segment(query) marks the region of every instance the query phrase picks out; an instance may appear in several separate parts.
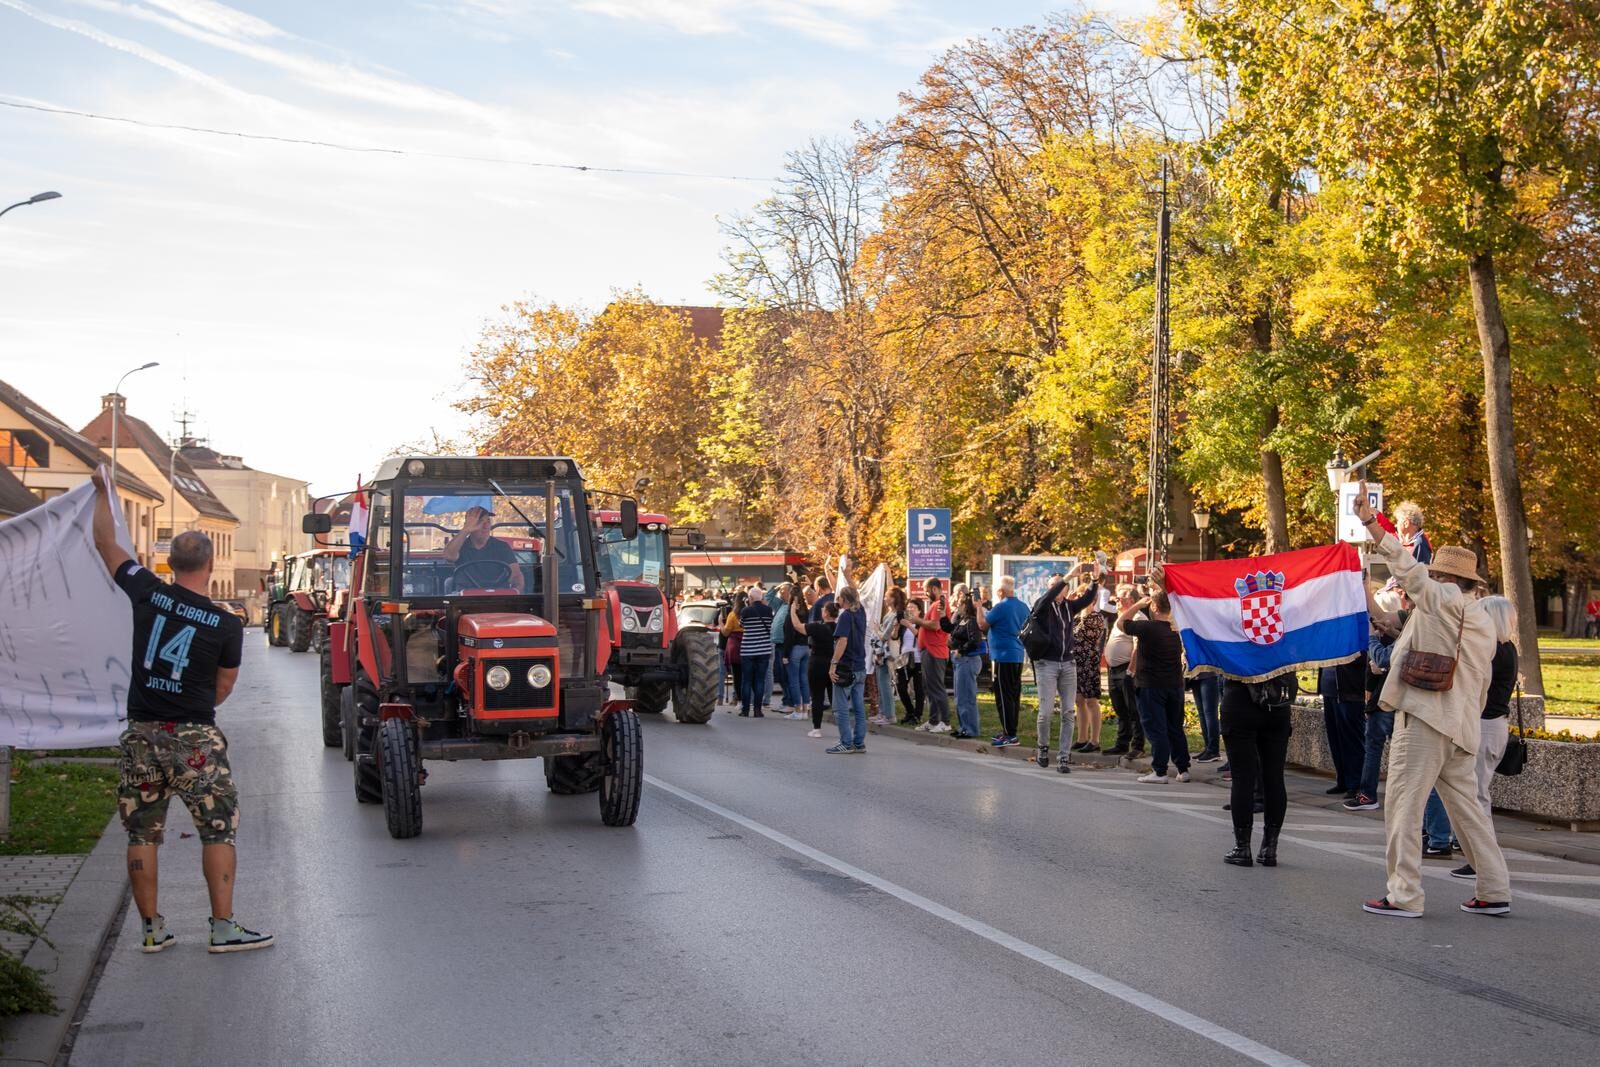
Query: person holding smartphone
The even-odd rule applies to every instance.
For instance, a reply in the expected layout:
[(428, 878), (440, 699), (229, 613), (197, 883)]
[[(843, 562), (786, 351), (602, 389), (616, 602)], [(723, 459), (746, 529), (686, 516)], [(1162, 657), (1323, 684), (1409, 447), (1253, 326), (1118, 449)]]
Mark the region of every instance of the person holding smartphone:
[(949, 635), (953, 627), (949, 600), (941, 580), (934, 577), (926, 582), (928, 605), (927, 613), (918, 623), (918, 645), (921, 652), (922, 680), (928, 708), (928, 720), (917, 728), (929, 733), (948, 733), (952, 731), (949, 695), (946, 689), (950, 657)]
[(1036, 724), (1038, 750), (1035, 758), (1042, 769), (1050, 765), (1051, 724), (1058, 702), (1061, 716), (1060, 755), (1057, 764), (1058, 773), (1069, 774), (1069, 756), (1073, 740), (1076, 696), (1076, 664), (1073, 657), (1073, 630), (1075, 616), (1096, 604), (1099, 585), (1090, 581), (1075, 596), (1070, 581), (1074, 577), (1093, 575), (1093, 562), (1083, 562), (1066, 575), (1057, 576), (1032, 608), (1031, 616), (1047, 634), (1048, 642), (1032, 658), (1039, 695), (1039, 705)]

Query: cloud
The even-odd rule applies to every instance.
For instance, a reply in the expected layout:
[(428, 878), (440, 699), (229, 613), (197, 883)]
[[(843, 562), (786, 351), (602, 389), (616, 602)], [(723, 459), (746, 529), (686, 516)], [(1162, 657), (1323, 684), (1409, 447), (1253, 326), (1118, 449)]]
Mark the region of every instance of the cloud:
[(262, 19), (211, 0), (145, 0), (152, 6), (160, 8), (200, 28), (238, 39), (249, 38), (268, 38), (284, 36), (283, 31)]
[(685, 34), (724, 34), (744, 31), (749, 23), (757, 21), (798, 32), (806, 36), (842, 48), (860, 48), (870, 43), (864, 29), (871, 24), (883, 27), (905, 10), (901, 0), (577, 0), (576, 8), (619, 20), (664, 26)]

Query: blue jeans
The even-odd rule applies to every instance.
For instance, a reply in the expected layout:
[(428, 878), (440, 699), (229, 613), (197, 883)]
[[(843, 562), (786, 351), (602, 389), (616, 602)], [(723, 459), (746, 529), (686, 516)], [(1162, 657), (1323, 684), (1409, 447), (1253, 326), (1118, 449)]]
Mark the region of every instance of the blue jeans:
[(772, 658), (766, 655), (741, 657), (740, 697), (742, 714), (765, 707), (769, 693), (769, 674)]
[(786, 650), (780, 645), (776, 645), (773, 654), (772, 666), (774, 683), (781, 689), (783, 706), (793, 708), (796, 703), (792, 680), (788, 670), (788, 656)]
[(1137, 700), (1140, 716), (1150, 747), (1153, 771), (1159, 775), (1166, 775), (1169, 761), (1175, 763), (1179, 772), (1189, 771), (1190, 761), (1184, 726), (1184, 702), (1182, 689), (1137, 688)]
[(961, 732), (972, 737), (978, 736), (980, 727), (977, 697), (977, 681), (982, 665), (982, 657), (978, 655), (964, 655), (954, 658), (954, 684), (958, 725)]
[(894, 671), (887, 659), (876, 664), (875, 675), (879, 706), (879, 714), (892, 723), (896, 720)]
[(1219, 754), (1221, 739), (1219, 713), (1222, 690), (1221, 676), (1214, 674), (1207, 674), (1197, 678), (1193, 686), (1202, 736), (1203, 752), (1210, 755)]
[(1423, 828), (1428, 844), (1437, 849), (1449, 848), (1453, 838), (1452, 827), (1444, 806), (1436, 790), (1430, 792), (1424, 811)]
[(1365, 752), (1359, 788), (1359, 793), (1377, 799), (1380, 766), (1385, 745), (1394, 730), (1394, 712), (1379, 711), (1367, 717), (1365, 728)]
[(866, 733), (865, 700), (864, 695), (865, 677), (863, 672), (856, 672), (853, 682), (848, 686), (833, 684), (833, 707), (841, 745), (864, 748)]
[(794, 645), (788, 651), (785, 693), (788, 706), (798, 708), (809, 706), (811, 699), (808, 671), (810, 648), (804, 645)]

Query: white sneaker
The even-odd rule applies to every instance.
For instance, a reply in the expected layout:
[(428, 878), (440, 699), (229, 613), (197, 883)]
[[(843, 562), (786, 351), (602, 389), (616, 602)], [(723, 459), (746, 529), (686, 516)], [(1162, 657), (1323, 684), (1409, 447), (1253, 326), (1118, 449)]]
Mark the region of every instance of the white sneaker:
[(808, 738), (817, 739), (822, 737), (822, 732), (818, 729), (812, 729), (807, 733)]
[(946, 723), (941, 723), (930, 728), (930, 732), (943, 734), (950, 733), (952, 728)]
[(1152, 771), (1136, 778), (1137, 782), (1149, 784), (1167, 784), (1169, 780), (1166, 775), (1159, 775)]
[(1180, 783), (1186, 783), (1192, 781), (1189, 772), (1185, 771), (1180, 771), (1176, 776), (1176, 780)]
[(919, 732), (930, 732), (935, 728), (928, 723), (924, 722), (919, 724), (915, 729)]
[(795, 721), (809, 719), (809, 714), (803, 714), (797, 710), (792, 712), (785, 716), (786, 719)]

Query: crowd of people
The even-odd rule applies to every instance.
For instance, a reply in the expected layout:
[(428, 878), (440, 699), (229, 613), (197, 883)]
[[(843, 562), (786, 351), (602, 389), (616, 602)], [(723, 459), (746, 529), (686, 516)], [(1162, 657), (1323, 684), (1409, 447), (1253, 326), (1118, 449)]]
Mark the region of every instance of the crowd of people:
[[(899, 725), (961, 739), (980, 739), (979, 688), (987, 675), (1000, 725), (989, 746), (1018, 746), (1025, 665), (1030, 664), (1038, 693), (1032, 763), (1067, 775), (1075, 754), (1102, 753), (1102, 696), (1108, 696), (1117, 731), (1104, 755), (1152, 761), (1139, 783), (1189, 782), (1192, 763), (1223, 762), (1235, 840), (1224, 861), (1234, 866), (1274, 866), (1288, 801), (1284, 773), (1298, 681), (1293, 671), (1250, 683), (1206, 672), (1190, 678), (1159, 564), (1145, 583), (1120, 583), (1091, 561), (1055, 578), (1031, 605), (1019, 600), (1011, 577), (1001, 577), (993, 591), (929, 579), (918, 596), (890, 587), (877, 618), (869, 618), (856, 590), (795, 576), (770, 591), (756, 584), (729, 596), (717, 624), (739, 716), (764, 717), (776, 677), (783, 718), (810, 719), (809, 738), (822, 739), (825, 712), (834, 707), (838, 738), (827, 754), (865, 753), (867, 725)], [(1369, 585), (1370, 643), (1365, 653), (1319, 672), (1325, 730), (1337, 777), (1328, 794), (1343, 795), (1347, 812), (1386, 809), (1388, 885), (1386, 895), (1362, 905), (1370, 914), (1421, 915), (1420, 861), (1464, 856), (1451, 875), (1477, 881), (1477, 895), (1462, 908), (1476, 914), (1507, 914), (1510, 887), (1493, 828), (1488, 788), (1509, 739), (1508, 718), (1517, 673), (1515, 612), (1505, 597), (1483, 596), (1475, 553), (1453, 545), (1433, 553), (1419, 507), (1409, 502), (1396, 508), (1397, 525), (1365, 508), (1357, 509), (1391, 578)], [(1450, 682), (1435, 688), (1418, 664), (1449, 664)], [(1199, 725), (1200, 751), (1191, 753), (1185, 720), (1191, 698)], [(1378, 779), (1386, 745), (1390, 751), (1386, 803), (1380, 803)], [(1263, 816), (1260, 850), (1253, 853), (1254, 817)]]

